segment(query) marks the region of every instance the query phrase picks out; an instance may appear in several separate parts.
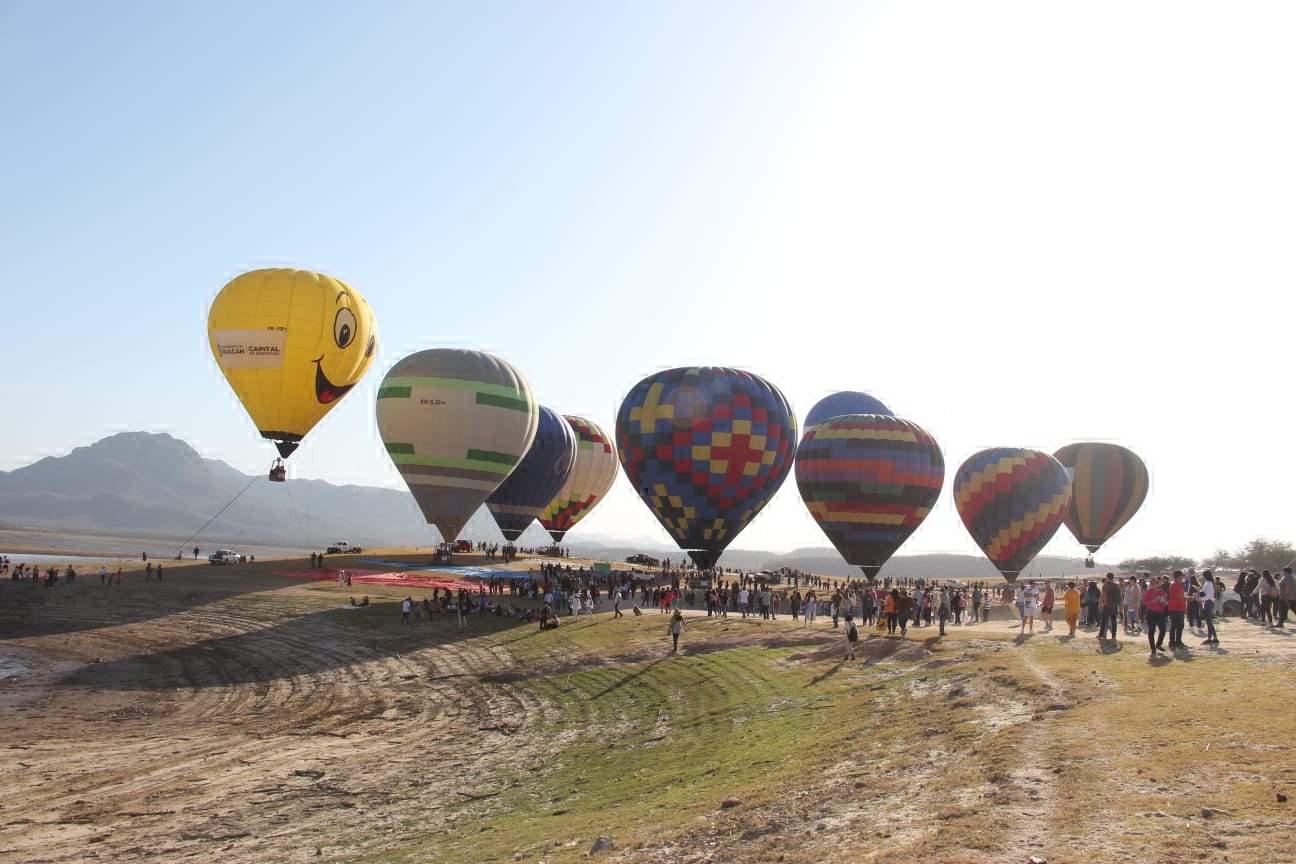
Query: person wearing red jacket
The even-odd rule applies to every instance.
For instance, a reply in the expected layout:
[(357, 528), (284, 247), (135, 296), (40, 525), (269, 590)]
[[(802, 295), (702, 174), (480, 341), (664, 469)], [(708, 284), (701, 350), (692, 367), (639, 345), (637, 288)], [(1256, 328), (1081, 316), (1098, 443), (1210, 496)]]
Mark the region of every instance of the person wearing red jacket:
[(1185, 587), (1185, 577), (1182, 571), (1177, 570), (1168, 588), (1167, 602), (1169, 618), (1169, 645), (1172, 649), (1185, 647), (1182, 640), (1185, 622), (1185, 616), (1187, 609), (1187, 599)]
[(1163, 651), (1162, 643), (1166, 634), (1166, 619), (1168, 608), (1168, 594), (1163, 581), (1167, 578), (1163, 576), (1152, 580), (1142, 598), (1146, 618), (1148, 639), (1151, 654), (1154, 658), (1158, 651)]

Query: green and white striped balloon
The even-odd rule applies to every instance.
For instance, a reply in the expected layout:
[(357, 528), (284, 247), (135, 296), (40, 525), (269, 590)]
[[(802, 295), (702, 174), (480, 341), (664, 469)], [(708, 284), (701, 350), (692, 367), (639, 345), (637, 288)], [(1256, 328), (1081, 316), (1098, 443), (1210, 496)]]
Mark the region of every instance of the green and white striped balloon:
[(427, 522), (437, 527), (446, 542), (453, 541), (473, 514), (516, 467), (533, 442), (538, 423), (538, 405), (524, 375), (508, 362), (484, 352), (455, 349), (432, 349), (414, 353), (400, 360), (386, 375), (377, 394), (376, 411), (379, 432), (388, 453), (415, 498)]

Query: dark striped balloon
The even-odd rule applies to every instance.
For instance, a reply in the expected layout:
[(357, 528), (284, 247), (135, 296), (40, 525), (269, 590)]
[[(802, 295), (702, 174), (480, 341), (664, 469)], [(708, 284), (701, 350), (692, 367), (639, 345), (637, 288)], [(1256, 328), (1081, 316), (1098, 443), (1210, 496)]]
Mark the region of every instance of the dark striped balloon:
[(571, 472), (577, 451), (575, 433), (564, 418), (546, 407), (539, 406), (538, 426), (534, 440), (519, 464), (485, 502), (507, 540), (515, 541), (556, 495)]
[(1135, 515), (1145, 500), (1149, 487), (1149, 472), (1140, 457), (1125, 447), (1106, 443), (1085, 442), (1066, 446), (1055, 453), (1055, 457), (1072, 475), (1072, 496), (1065, 522), (1077, 540), (1093, 554)]
[(854, 414), (863, 415), (867, 414), (876, 415), (893, 416), (893, 412), (881, 401), (867, 393), (856, 391), (841, 391), (830, 394), (820, 400), (808, 411), (805, 424), (807, 429), (834, 417)]
[(797, 451), (795, 467), (797, 483), (807, 509), (848, 564), (860, 566), (870, 580), (924, 520), (939, 497), (944, 477), (943, 457), (936, 441), (917, 424), (891, 416), (854, 414), (834, 417), (807, 429)]
[(953, 492), (957, 509), (968, 531), (990, 560), (1010, 583), (1036, 557), (1061, 525), (1071, 498), (1071, 482), (1068, 472), (1056, 458), (1039, 451), (1016, 448), (994, 448), (975, 453), (961, 465), (954, 479)]

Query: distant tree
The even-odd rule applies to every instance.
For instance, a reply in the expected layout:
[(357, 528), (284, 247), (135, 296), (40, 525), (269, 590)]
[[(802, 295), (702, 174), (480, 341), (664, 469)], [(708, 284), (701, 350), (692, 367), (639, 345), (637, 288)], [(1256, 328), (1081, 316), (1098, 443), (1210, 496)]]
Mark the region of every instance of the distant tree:
[(1262, 538), (1257, 538), (1246, 544), (1235, 556), (1240, 561), (1240, 565), (1258, 569), (1278, 570), (1285, 566), (1291, 565), (1296, 558), (1296, 548), (1290, 543)]
[(1216, 550), (1213, 554), (1202, 561), (1203, 566), (1221, 569), (1238, 569), (1244, 565), (1244, 561), (1236, 554), (1226, 549), (1221, 548)]
[(1178, 570), (1184, 570), (1197, 565), (1197, 560), (1183, 556), (1168, 555), (1164, 556), (1153, 556), (1122, 561), (1119, 566), (1122, 571), (1149, 571), (1155, 573)]

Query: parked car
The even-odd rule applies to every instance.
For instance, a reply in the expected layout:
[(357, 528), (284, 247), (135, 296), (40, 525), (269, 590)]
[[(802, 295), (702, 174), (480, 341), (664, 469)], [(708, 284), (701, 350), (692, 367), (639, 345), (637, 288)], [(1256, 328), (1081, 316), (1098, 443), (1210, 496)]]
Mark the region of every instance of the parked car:
[(361, 547), (352, 545), (346, 541), (337, 541), (326, 548), (326, 554), (357, 554), (361, 552)]
[(660, 565), (660, 560), (644, 554), (636, 554), (627, 557), (626, 562), (634, 565), (655, 567)]
[(465, 553), (473, 551), (473, 544), (467, 540), (457, 540), (453, 546), (453, 551), (456, 553)]
[(211, 565), (235, 564), (240, 562), (240, 555), (236, 551), (230, 550), (218, 550), (207, 557)]

